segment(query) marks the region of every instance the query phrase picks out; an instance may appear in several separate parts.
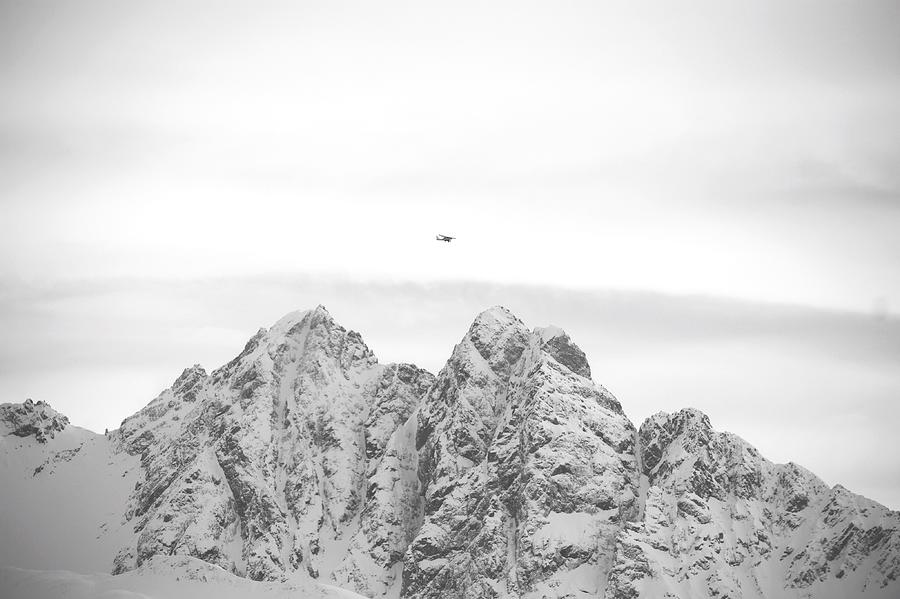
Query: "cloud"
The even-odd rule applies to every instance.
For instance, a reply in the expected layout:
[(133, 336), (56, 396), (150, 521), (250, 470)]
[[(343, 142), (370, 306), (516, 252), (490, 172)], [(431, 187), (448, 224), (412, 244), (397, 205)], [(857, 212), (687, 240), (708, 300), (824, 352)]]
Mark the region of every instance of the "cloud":
[[(225, 2), (213, 13), (202, 3), (164, 1), (126, 9), (116, 2), (89, 0), (78, 4), (5, 2), (0, 17), (0, 202), (0, 275), (48, 280), (111, 277), (191, 277), (313, 272), (421, 280), (460, 279), (591, 288), (607, 286), (866, 310), (877, 297), (900, 304), (900, 211), (895, 210), (900, 153), (900, 36), (896, 2), (702, 2), (687, 9), (658, 2), (573, 2), (553, 7), (521, 2), (436, 4), (340, 2), (326, 6), (277, 2), (255, 7)], [(443, 228), (465, 240), (450, 253), (419, 243)]]

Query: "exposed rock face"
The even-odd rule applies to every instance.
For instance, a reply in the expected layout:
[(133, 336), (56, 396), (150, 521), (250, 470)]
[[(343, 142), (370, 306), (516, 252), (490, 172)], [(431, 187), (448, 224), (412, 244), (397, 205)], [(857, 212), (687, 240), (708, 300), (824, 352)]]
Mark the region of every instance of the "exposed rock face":
[(592, 381), (586, 357), (565, 332), (553, 326), (531, 330), (503, 307), (480, 313), (437, 377), (409, 364), (379, 364), (357, 333), (344, 329), (322, 308), (287, 315), (270, 329), (261, 329), (234, 360), (209, 374), (199, 364), (185, 370), (172, 385), (110, 435), (85, 443), (80, 433), (66, 446), (68, 420), (42, 402), (0, 405), (0, 433), (19, 437), (9, 446), (39, 448), (40, 459), (16, 485), (66, 474), (67, 464), (90, 452), (94, 463), (122, 467), (120, 498), (136, 483), (121, 517), (128, 525), (122, 536), (109, 537), (107, 557), (121, 546), (112, 568), (116, 572), (149, 567), (166, 555), (195, 557), (255, 580), (317, 579), (372, 597), (455, 598), (771, 598), (900, 597), (900, 514), (839, 487), (831, 488), (800, 466), (772, 464), (739, 437), (713, 430), (707, 417), (694, 409), (652, 416), (636, 431), (611, 393)]
[(68, 425), (69, 421), (67, 417), (58, 413), (43, 401), (34, 402), (30, 399), (26, 399), (22, 404), (0, 404), (0, 434), (9, 434), (21, 437), (33, 437), (40, 443), (45, 443)]
[[(358, 335), (339, 326), (322, 307), (313, 311), (289, 314), (270, 329), (258, 332), (234, 360), (208, 375), (199, 365), (186, 370), (170, 388), (124, 423), (117, 435), (124, 450), (141, 455), (146, 478), (135, 491), (128, 514), (138, 533), (136, 545), (124, 548), (116, 561), (116, 571), (130, 569), (157, 553), (192, 555), (254, 579), (277, 579), (298, 570), (326, 578), (339, 569), (363, 587), (372, 578), (387, 579), (386, 571), (358, 573), (352, 564), (345, 564), (347, 542), (379, 515), (374, 508), (364, 512), (366, 493), (383, 477), (378, 470), (395, 431), (407, 419), (434, 377), (411, 365), (380, 365)], [(357, 541), (356, 552), (371, 557), (373, 542)], [(393, 565), (390, 558), (372, 559), (385, 571)]]
[(613, 396), (590, 380), (584, 354), (562, 333), (531, 332), (507, 310), (497, 308), (481, 313), (453, 354), (419, 409), (417, 443), (424, 517), (419, 532), (407, 551), (403, 573), (402, 595), (420, 597), (481, 597), (516, 596), (533, 592), (556, 597), (574, 595), (573, 581), (584, 582), (596, 592), (605, 580), (615, 536), (625, 519), (636, 516), (638, 477), (633, 448), (634, 430)]
[(688, 408), (672, 415), (661, 413), (646, 420), (639, 432), (642, 466), (649, 485), (643, 519), (629, 525), (617, 541), (616, 558), (606, 597), (719, 597), (830, 596), (846, 582), (844, 596), (860, 596), (866, 591), (881, 592), (900, 577), (900, 514), (837, 486), (832, 489), (811, 473), (794, 464), (773, 464), (761, 456), (754, 448), (735, 435), (713, 431), (705, 414)]

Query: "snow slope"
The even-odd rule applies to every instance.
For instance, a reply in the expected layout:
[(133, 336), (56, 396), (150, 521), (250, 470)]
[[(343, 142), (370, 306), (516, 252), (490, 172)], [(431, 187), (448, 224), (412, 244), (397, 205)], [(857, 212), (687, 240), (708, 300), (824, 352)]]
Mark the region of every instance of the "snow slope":
[[(35, 429), (48, 422), (66, 423), (24, 436), (9, 434), (0, 436), (0, 560), (0, 564), (28, 568), (67, 569), (83, 572), (109, 571), (116, 550), (134, 534), (122, 521), (123, 507), (141, 474), (138, 460), (120, 451), (104, 436), (73, 426), (45, 404), (38, 402), (29, 417), (36, 423)], [(5, 403), (0, 409), (0, 424), (4, 421), (13, 405)], [(30, 401), (20, 405), (27, 408)]]

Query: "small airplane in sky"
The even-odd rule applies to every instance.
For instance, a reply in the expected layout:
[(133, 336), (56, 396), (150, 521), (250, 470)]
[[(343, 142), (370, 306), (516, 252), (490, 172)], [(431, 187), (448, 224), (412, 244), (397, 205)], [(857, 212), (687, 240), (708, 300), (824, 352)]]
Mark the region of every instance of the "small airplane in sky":
[(439, 241), (449, 242), (456, 238), (455, 237), (439, 234), (436, 236), (436, 240)]

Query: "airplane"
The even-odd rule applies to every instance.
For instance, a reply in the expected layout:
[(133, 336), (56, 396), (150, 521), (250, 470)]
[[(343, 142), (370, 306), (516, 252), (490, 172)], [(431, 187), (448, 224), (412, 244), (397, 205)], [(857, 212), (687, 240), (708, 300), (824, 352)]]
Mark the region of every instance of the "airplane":
[(449, 242), (456, 238), (454, 237), (448, 236), (440, 234), (436, 235), (436, 240), (439, 241)]

